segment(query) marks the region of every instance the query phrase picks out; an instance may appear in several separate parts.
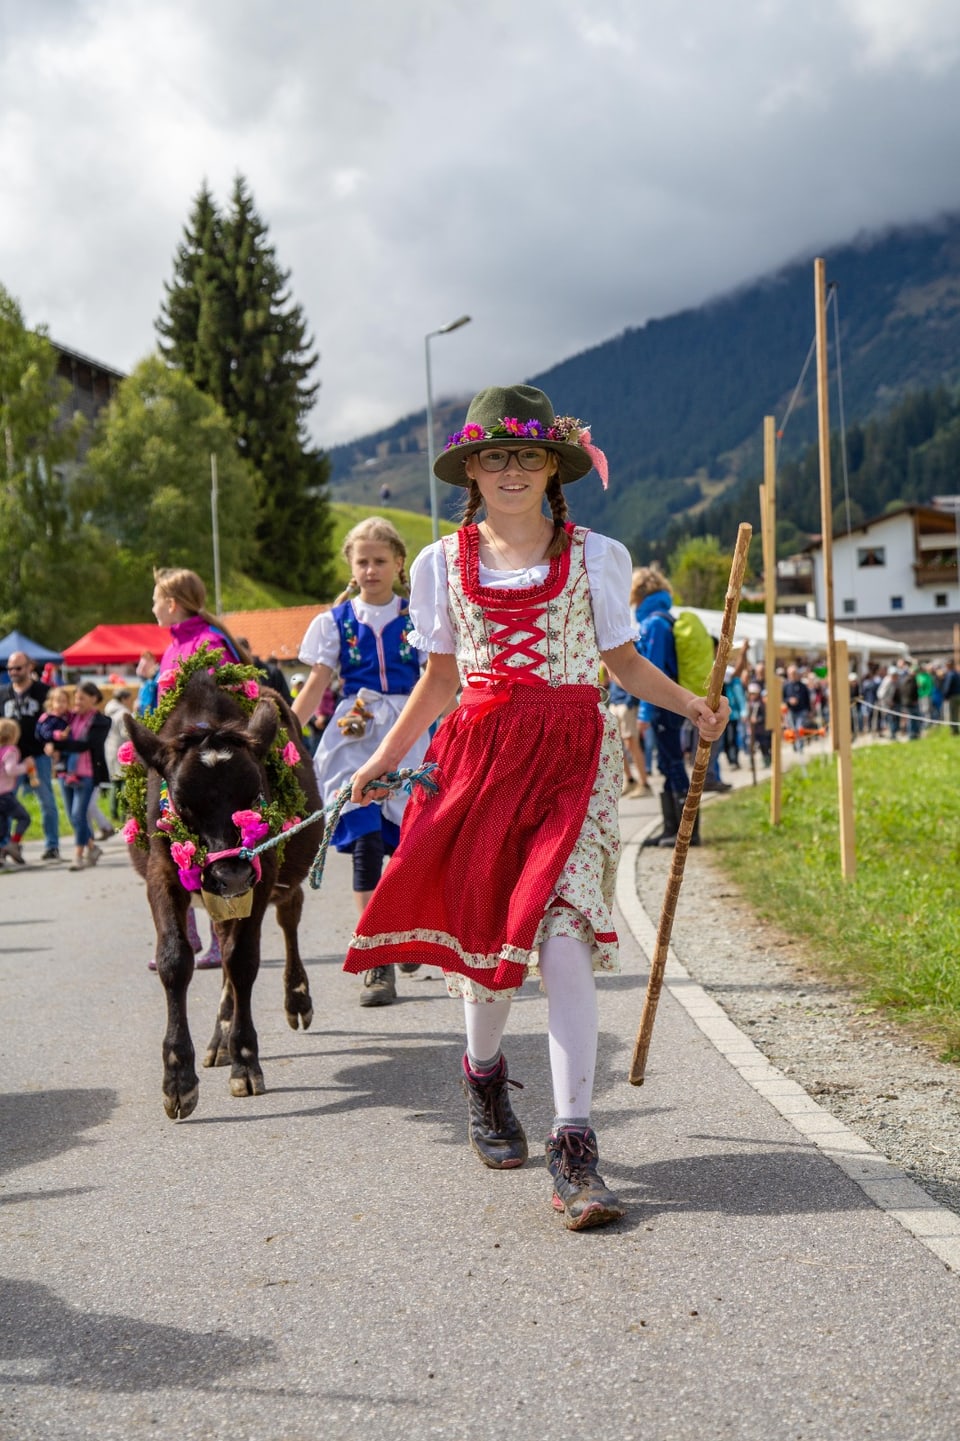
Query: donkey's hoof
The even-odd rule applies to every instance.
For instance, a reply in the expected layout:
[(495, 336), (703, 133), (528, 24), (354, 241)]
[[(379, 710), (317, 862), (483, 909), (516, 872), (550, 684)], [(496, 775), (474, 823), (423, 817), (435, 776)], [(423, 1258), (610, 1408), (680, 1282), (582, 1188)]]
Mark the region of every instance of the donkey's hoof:
[(224, 1045), (215, 1046), (211, 1043), (204, 1054), (201, 1064), (206, 1068), (230, 1065), (230, 1056), (228, 1047)]
[(241, 1098), (253, 1095), (263, 1095), (266, 1089), (262, 1071), (247, 1067), (235, 1069), (230, 1080), (230, 1092), (235, 1097)]
[(195, 1085), (189, 1092), (175, 1092), (171, 1094), (164, 1094), (163, 1102), (166, 1113), (171, 1120), (182, 1120), (190, 1116), (197, 1106), (199, 1095), (199, 1086)]
[(288, 1025), (292, 1029), (296, 1031), (299, 1025), (304, 1030), (308, 1030), (312, 1022), (314, 1013), (311, 1005), (305, 1010), (299, 1012), (288, 1009), (285, 1012)]

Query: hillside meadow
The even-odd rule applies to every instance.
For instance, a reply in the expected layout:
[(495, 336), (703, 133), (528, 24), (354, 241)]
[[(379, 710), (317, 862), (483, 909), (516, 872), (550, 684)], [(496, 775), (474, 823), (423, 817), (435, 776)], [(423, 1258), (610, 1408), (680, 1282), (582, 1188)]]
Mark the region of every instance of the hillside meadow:
[(957, 882), (960, 857), (960, 738), (937, 726), (917, 742), (883, 742), (853, 750), (856, 874), (849, 882), (841, 877), (836, 764), (831, 756), (817, 758), (783, 776), (782, 822), (774, 828), (769, 821), (769, 784), (741, 789), (703, 811), (702, 828), (715, 860), (750, 901), (758, 914), (805, 941), (806, 959), (824, 974), (859, 990), (865, 1008), (879, 1008), (903, 1022), (948, 1060), (960, 1062), (960, 893)]
[[(331, 596), (304, 595), (261, 583), (245, 575), (235, 573), (225, 580), (222, 589), (224, 611), (267, 609), (308, 604), (332, 599), (334, 594), (343, 589), (350, 577), (348, 564), (341, 554), (344, 539), (353, 526), (369, 516), (382, 516), (392, 522), (406, 542), (408, 555), (407, 568), (418, 553), (432, 542), (431, 516), (391, 507), (387, 505), (371, 506), (333, 502), (329, 507), (333, 523), (333, 544), (336, 555), (336, 588)], [(442, 520), (440, 533), (447, 534), (456, 529), (455, 525)]]

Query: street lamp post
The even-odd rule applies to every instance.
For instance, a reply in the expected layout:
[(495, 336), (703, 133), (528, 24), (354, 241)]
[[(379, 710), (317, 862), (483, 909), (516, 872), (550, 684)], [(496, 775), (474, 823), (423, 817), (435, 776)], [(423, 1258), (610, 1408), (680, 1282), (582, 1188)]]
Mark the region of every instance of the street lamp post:
[(435, 337), (455, 330), (470, 322), (471, 316), (464, 315), (434, 331), (427, 333), (425, 338), (426, 386), (426, 416), (429, 490), (433, 540), (436, 541), (440, 538), (437, 482), (433, 469), (435, 457), (434, 430), (430, 358), (430, 340)]

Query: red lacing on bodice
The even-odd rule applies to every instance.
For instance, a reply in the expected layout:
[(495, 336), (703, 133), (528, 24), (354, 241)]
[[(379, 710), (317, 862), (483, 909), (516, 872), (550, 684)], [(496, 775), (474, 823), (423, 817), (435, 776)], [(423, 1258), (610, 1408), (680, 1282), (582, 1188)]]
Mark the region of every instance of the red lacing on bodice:
[[(522, 588), (495, 588), (481, 585), (479, 577), (479, 533), (477, 525), (461, 528), (458, 537), (461, 580), (466, 597), (481, 607), (488, 622), (499, 627), (489, 632), (489, 645), (501, 651), (491, 663), (491, 672), (499, 674), (530, 674), (548, 662), (548, 657), (538, 652), (535, 646), (547, 638), (547, 632), (538, 622), (547, 613), (550, 601), (560, 594), (567, 582), (571, 557), (570, 545), (560, 556), (551, 558), (547, 579), (538, 585)], [(564, 528), (571, 537), (575, 526), (568, 522)]]

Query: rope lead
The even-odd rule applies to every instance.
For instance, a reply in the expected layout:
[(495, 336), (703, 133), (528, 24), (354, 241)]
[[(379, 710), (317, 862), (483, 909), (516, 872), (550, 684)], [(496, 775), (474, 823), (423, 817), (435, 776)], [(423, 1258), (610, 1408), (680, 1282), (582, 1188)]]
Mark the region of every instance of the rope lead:
[[(439, 787), (431, 775), (437, 769), (436, 762), (429, 762), (419, 768), (406, 768), (389, 773), (364, 785), (364, 793), (375, 789), (404, 790), (409, 796), (417, 785), (422, 786), (429, 796), (437, 795)], [(315, 890), (321, 885), (328, 847), (344, 807), (349, 800), (352, 790), (351, 784), (347, 783), (337, 793), (332, 804), (327, 811), (323, 837), (309, 873), (310, 887)]]

